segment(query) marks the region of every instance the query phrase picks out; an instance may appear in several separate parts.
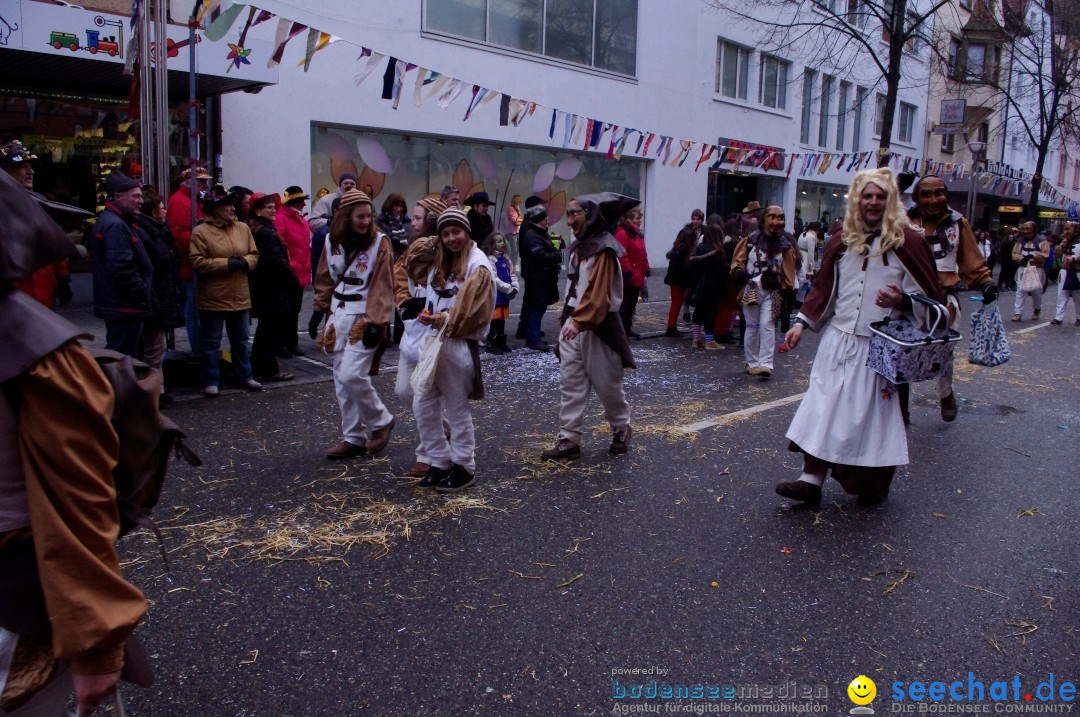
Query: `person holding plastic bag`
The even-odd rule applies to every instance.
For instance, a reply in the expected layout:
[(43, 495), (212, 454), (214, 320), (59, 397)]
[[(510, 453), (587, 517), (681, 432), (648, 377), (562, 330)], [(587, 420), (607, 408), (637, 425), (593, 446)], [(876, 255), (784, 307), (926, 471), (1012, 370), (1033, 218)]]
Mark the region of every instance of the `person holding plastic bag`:
[(1013, 247), (1012, 256), (1014, 263), (1019, 266), (1016, 276), (1016, 294), (1014, 304), (1014, 313), (1012, 321), (1017, 322), (1021, 321), (1026, 296), (1031, 295), (1033, 310), (1032, 320), (1038, 320), (1040, 316), (1043, 290), (1046, 278), (1044, 267), (1050, 253), (1049, 241), (1040, 241), (1036, 235), (1036, 224), (1030, 221), (1021, 225), (1020, 234)]
[[(417, 321), (428, 328), (428, 342), (441, 342), (441, 347), (425, 346), (425, 351), (439, 351), (431, 376), (425, 377), (429, 387), (413, 397), (413, 411), (420, 439), (416, 460), (430, 466), (417, 486), (434, 488), (440, 492), (453, 492), (464, 489), (475, 482), (475, 436), (469, 401), (484, 398), (478, 344), (487, 334), (495, 303), (495, 287), (488, 258), (474, 243), (468, 217), (458, 208), (449, 208), (440, 214), (437, 225), (439, 235), (434, 264), (427, 278), (424, 294), (424, 308)], [(449, 426), (449, 439), (444, 429), (444, 416)], [(414, 375), (413, 388), (417, 386), (418, 377)]]
[(1061, 325), (1064, 320), (1068, 301), (1071, 297), (1074, 307), (1074, 318), (1076, 326), (1080, 326), (1080, 238), (1077, 234), (1077, 222), (1070, 221), (1066, 223), (1063, 233), (1063, 239), (1059, 247), (1062, 255), (1062, 265), (1058, 280), (1058, 297), (1055, 315), (1051, 325)]
[[(389, 239), (375, 228), (371, 198), (361, 190), (350, 189), (342, 196), (338, 210), (334, 215), (316, 276), (314, 312), (309, 323), (309, 333), (323, 352), (333, 356), (333, 378), (342, 418), (342, 441), (326, 450), (326, 457), (331, 460), (351, 458), (366, 453), (374, 455), (387, 447), (395, 420), (374, 389), (370, 377), (378, 374), (381, 357), (386, 347), (394, 306), (393, 251)], [(327, 322), (320, 335), (317, 330), (325, 317)]]
[(908, 225), (893, 174), (887, 167), (857, 173), (849, 191), (844, 225), (829, 239), (815, 282), (785, 340), (792, 350), (797, 348), (805, 329), (823, 331), (812, 366), (808, 388), (786, 434), (791, 451), (804, 453), (803, 471), (797, 480), (778, 483), (777, 494), (815, 506), (821, 503), (823, 483), (830, 469), (847, 493), (857, 494), (861, 505), (874, 505), (887, 497), (896, 466), (909, 463), (907, 439), (893, 385), (866, 365), (871, 343), (870, 324), (898, 312), (916, 315), (916, 323), (921, 325), (924, 311), (905, 294), (919, 292), (940, 303), (943, 299), (934, 259), (926, 240)]
[[(437, 235), (437, 216), (447, 208), (440, 198), (424, 197), (415, 206), (412, 218), (412, 238), (404, 253), (399, 258), (394, 266), (395, 295), (398, 311), (403, 321), (403, 331), (399, 345), (399, 354), (395, 392), (402, 402), (411, 409), (414, 396), (410, 379), (421, 354), (427, 334), (427, 328), (417, 320), (424, 306), (427, 278), (432, 268), (439, 239)], [(423, 477), (430, 466), (427, 462), (417, 461), (405, 475), (415, 477)]]
[[(924, 234), (934, 255), (940, 284), (946, 296), (949, 313), (949, 327), (954, 328), (961, 319), (959, 289), (961, 282), (970, 289), (980, 289), (985, 305), (998, 299), (998, 290), (966, 217), (948, 207), (948, 190), (944, 181), (936, 175), (925, 175), (916, 182), (911, 193), (916, 205), (907, 213), (913, 226)], [(958, 407), (953, 390), (953, 364), (949, 361), (945, 373), (938, 380), (941, 416), (944, 421), (951, 422), (957, 417)], [(901, 387), (902, 410), (906, 424), (908, 421), (906, 385)]]

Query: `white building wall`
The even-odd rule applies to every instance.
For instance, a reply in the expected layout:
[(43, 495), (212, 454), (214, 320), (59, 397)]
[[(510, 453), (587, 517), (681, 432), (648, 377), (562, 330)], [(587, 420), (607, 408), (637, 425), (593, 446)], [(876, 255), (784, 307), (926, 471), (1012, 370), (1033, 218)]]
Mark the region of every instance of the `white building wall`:
[[(827, 149), (817, 146), (818, 100), (815, 96), (810, 144), (800, 144), (802, 64), (793, 50), (786, 111), (774, 111), (758, 105), (758, 53), (751, 57), (748, 98), (745, 103), (719, 99), (714, 92), (718, 35), (746, 44), (747, 33), (697, 0), (639, 1), (636, 80), (482, 46), (422, 35), (421, 1), (388, 3), (382, 0), (299, 0), (289, 3), (265, 0), (260, 7), (344, 38), (316, 55), (307, 74), (295, 67), (303, 55), (304, 35), (292, 40), (281, 67), (279, 84), (255, 93), (223, 96), (223, 175), (227, 184), (241, 184), (260, 191), (277, 191), (296, 183), (311, 191), (311, 122), (556, 149), (561, 149), (561, 131), (549, 140), (551, 109), (540, 109), (520, 127), (498, 126), (498, 101), (485, 105), (467, 122), (462, 121), (468, 101), (467, 90), (448, 110), (439, 109), (434, 100), (417, 109), (412, 102), (414, 72), (410, 74), (398, 110), (380, 98), (382, 65), (358, 88), (353, 83), (360, 45), (467, 81), (577, 114), (682, 139), (714, 143), (721, 137), (797, 151), (835, 151), (835, 116)], [(693, 207), (705, 208), (709, 181), (708, 163), (694, 171), (700, 145), (681, 168), (663, 167), (651, 151), (645, 174), (645, 231), (651, 260), (657, 266)], [(894, 151), (918, 157), (922, 153), (926, 83), (907, 82), (900, 98), (920, 108), (912, 143), (894, 143)], [(874, 72), (849, 79), (869, 88), (859, 151), (875, 151), (874, 123)], [(781, 197), (791, 225), (801, 160), (797, 161)], [(849, 185), (852, 174), (835, 167), (805, 179), (839, 185)], [(852, 131), (849, 117), (845, 152), (850, 152)], [(831, 111), (837, 113), (838, 84), (834, 89)], [(852, 73), (868, 63), (851, 61)], [(784, 176), (787, 166), (764, 176)]]

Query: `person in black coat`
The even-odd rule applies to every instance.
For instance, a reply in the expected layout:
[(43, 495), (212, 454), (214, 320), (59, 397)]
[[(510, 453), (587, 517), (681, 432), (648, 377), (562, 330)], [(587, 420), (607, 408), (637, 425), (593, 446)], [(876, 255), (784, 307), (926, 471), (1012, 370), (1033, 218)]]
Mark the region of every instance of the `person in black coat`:
[(289, 332), (295, 333), (294, 309), (292, 296), (300, 290), (299, 281), (291, 269), (287, 246), (275, 227), (274, 221), (280, 201), (279, 196), (256, 193), (253, 198), (249, 223), (260, 259), (249, 277), (252, 300), (252, 315), (258, 317), (258, 323), (252, 347), (251, 360), (253, 373), (261, 382), (286, 381), (295, 378), (294, 374), (281, 371), (277, 359), (279, 348), (286, 345), (290, 337)]
[(94, 315), (104, 320), (106, 325), (106, 348), (137, 358), (144, 320), (150, 314), (152, 301), (152, 266), (138, 231), (138, 216), (142, 203), (142, 192), (137, 182), (115, 169), (106, 180), (107, 202), (92, 231), (91, 254), (93, 267)]
[(491, 202), (487, 192), (476, 192), (466, 199), (465, 204), (469, 209), (467, 215), (471, 229), (471, 235), (474, 241), (478, 244), (482, 242), (495, 231), (493, 221), (489, 214)]
[[(181, 260), (179, 249), (166, 221), (166, 207), (159, 193), (150, 188), (144, 188), (141, 212), (138, 218), (140, 233), (153, 270), (151, 304), (151, 314), (144, 319), (143, 338), (143, 361), (155, 369), (161, 370), (167, 346), (167, 333), (185, 324), (182, 306), (185, 298), (179, 276)], [(165, 403), (171, 402), (166, 388)]]
[(522, 305), (522, 317), (525, 327), (526, 347), (546, 352), (550, 348), (541, 338), (541, 322), (547, 307), (559, 301), (558, 279), (562, 261), (562, 254), (553, 244), (547, 230), (549, 221), (545, 207), (541, 203), (527, 208), (519, 232), (519, 240), (521, 263), (521, 275), (524, 285)]

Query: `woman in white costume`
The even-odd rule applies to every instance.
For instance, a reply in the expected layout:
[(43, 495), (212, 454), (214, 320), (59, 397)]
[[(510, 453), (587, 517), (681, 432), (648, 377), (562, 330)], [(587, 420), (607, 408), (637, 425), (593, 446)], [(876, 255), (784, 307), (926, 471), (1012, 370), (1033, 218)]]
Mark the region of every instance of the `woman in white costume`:
[(389, 239), (375, 228), (371, 199), (364, 192), (353, 189), (345, 193), (334, 216), (317, 273), (313, 315), (309, 323), (309, 333), (314, 339), (324, 317), (328, 320), (317, 340), (321, 349), (333, 357), (333, 376), (342, 419), (342, 441), (326, 451), (328, 459), (345, 459), (366, 453), (377, 454), (388, 444), (395, 421), (374, 389), (370, 377), (378, 373), (381, 356), (386, 346), (395, 304), (392, 249)]
[[(469, 400), (484, 398), (479, 358), (479, 341), (487, 335), (495, 299), (495, 287), (488, 258), (474, 243), (467, 214), (456, 208), (449, 208), (440, 214), (437, 225), (439, 236), (434, 265), (427, 279), (424, 296), (424, 308), (418, 319), (428, 330), (430, 338), (436, 336), (440, 328), (444, 330), (443, 344), (432, 387), (423, 394), (414, 395), (413, 410), (420, 438), (416, 461), (426, 463), (430, 466), (418, 486), (433, 487), (440, 492), (453, 492), (467, 487), (475, 481), (475, 438)], [(444, 430), (443, 417), (450, 426), (449, 438)]]

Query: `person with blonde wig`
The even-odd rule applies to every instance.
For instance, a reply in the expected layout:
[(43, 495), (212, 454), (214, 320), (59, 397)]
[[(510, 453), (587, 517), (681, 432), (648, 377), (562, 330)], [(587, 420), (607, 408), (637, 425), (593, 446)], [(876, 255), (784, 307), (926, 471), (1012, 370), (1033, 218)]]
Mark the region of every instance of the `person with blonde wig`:
[(809, 387), (788, 430), (789, 450), (805, 454), (802, 474), (797, 480), (778, 483), (776, 493), (812, 505), (820, 504), (824, 479), (830, 470), (848, 493), (857, 494), (860, 505), (874, 505), (886, 499), (896, 466), (908, 463), (907, 440), (894, 385), (865, 366), (870, 344), (869, 323), (903, 313), (921, 324), (925, 318), (919, 305), (913, 305), (907, 293), (920, 292), (941, 303), (943, 299), (934, 259), (927, 240), (908, 224), (893, 175), (887, 167), (857, 173), (848, 194), (847, 211), (842, 229), (830, 238), (812, 288), (786, 338), (789, 348), (796, 349), (806, 328), (822, 334), (811, 371)]

